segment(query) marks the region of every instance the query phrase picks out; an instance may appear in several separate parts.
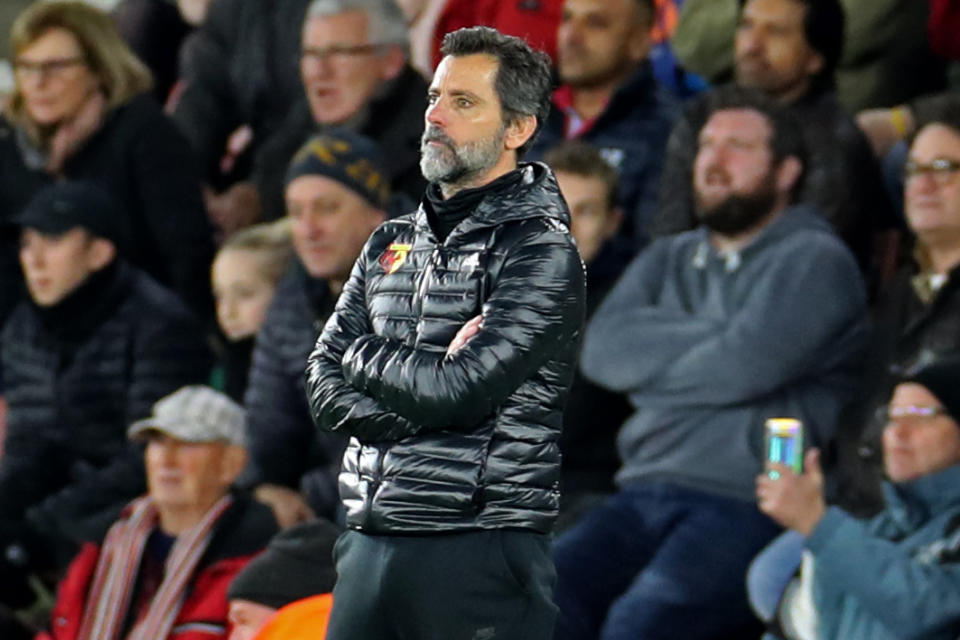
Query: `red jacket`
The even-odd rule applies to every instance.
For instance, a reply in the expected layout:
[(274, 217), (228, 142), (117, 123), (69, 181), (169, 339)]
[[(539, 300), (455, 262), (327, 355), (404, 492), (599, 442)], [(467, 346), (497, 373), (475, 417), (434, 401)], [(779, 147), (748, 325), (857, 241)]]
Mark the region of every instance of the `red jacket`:
[(436, 23), (432, 53), (434, 69), (442, 59), (439, 50), (445, 34), (463, 27), (482, 25), (493, 27), (505, 34), (524, 38), (531, 47), (546, 52), (552, 59), (556, 59), (557, 31), (561, 21), (563, 0), (448, 0)]
[(931, 50), (938, 55), (949, 59), (960, 60), (960, 0), (930, 0), (930, 13), (928, 25), (928, 33)]
[[(227, 621), (228, 606), (226, 594), (230, 582), (264, 546), (277, 529), (271, 511), (263, 505), (239, 498), (221, 517), (215, 527), (211, 542), (194, 578), (188, 588), (188, 592), (170, 634), (166, 640), (208, 640), (227, 637), (229, 631)], [(100, 551), (99, 545), (89, 543), (84, 545), (69, 567), (58, 587), (57, 600), (51, 615), (51, 630), (37, 635), (35, 640), (76, 640), (85, 608), (86, 596), (94, 575)]]

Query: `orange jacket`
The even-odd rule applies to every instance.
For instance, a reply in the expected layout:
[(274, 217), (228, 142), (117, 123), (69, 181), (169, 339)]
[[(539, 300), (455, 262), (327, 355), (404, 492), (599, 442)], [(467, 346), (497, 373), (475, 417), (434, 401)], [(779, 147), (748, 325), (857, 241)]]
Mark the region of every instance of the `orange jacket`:
[(333, 602), (332, 592), (298, 600), (281, 608), (258, 633), (254, 640), (322, 640), (326, 637), (327, 626)]

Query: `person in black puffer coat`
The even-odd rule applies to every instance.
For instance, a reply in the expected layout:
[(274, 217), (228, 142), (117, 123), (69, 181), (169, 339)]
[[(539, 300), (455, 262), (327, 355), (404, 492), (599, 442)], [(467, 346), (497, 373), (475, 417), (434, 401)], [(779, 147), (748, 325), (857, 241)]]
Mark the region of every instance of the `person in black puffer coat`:
[[(121, 40), (109, 15), (82, 2), (57, 1), (35, 3), (19, 15), (12, 27), (12, 48), (19, 65), (14, 88), (0, 118), (0, 292), (14, 294), (19, 275), (16, 265), (17, 230), (11, 221), (40, 189), (62, 179), (95, 182), (120, 202), (130, 238), (120, 255), (181, 296), (202, 318), (212, 317), (212, 301), (207, 273), (214, 253), (213, 234), (201, 196), (199, 167), (188, 143), (147, 92), (151, 85), (150, 73)], [(68, 61), (64, 66), (45, 68), (53, 60)], [(0, 300), (0, 322), (6, 303)]]
[(125, 441), (125, 429), (133, 419), (147, 415), (157, 399), (186, 384), (205, 380), (211, 363), (200, 324), (175, 295), (115, 256), (126, 235), (114, 200), (91, 183), (61, 182), (40, 192), (17, 219), (22, 229), (21, 259), (31, 299), (18, 304), (4, 328), (0, 353), (4, 374), (4, 396), (8, 404), (5, 449), (0, 468), (0, 549), (23, 566), (38, 563), (52, 569), (70, 558), (79, 543), (102, 536), (123, 505), (144, 490), (142, 449)]
[(351, 436), (339, 478), (348, 529), (337, 545), (337, 582), (327, 639), (412, 637), (549, 638), (557, 610), (551, 600), (553, 574), (549, 534), (558, 513), (560, 464), (558, 439), (584, 318), (584, 269), (569, 231), (570, 217), (553, 175), (544, 164), (517, 164), (548, 110), (550, 76), (548, 59), (521, 41), (481, 26), (447, 34), (443, 59), (431, 86), (420, 168), (431, 183), (419, 211), (382, 224), (369, 239), (308, 362), (307, 387), (315, 420), (322, 429)]

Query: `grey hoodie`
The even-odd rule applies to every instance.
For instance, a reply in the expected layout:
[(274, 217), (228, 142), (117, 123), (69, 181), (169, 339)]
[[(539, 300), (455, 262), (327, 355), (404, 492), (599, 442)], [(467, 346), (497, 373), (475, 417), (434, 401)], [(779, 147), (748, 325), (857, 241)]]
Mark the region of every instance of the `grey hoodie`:
[(833, 439), (838, 413), (853, 391), (866, 335), (866, 292), (855, 260), (827, 223), (810, 208), (791, 207), (780, 214), (737, 254), (722, 256), (710, 245), (705, 228), (658, 240), (636, 258), (593, 317), (586, 334), (581, 366), (585, 375), (603, 387), (628, 394), (636, 410), (621, 429), (617, 444), (623, 465), (616, 478), (621, 486), (640, 481), (664, 481), (711, 493), (753, 501), (755, 476), (761, 469), (763, 421), (770, 417), (794, 417), (803, 420), (809, 443), (821, 446)]

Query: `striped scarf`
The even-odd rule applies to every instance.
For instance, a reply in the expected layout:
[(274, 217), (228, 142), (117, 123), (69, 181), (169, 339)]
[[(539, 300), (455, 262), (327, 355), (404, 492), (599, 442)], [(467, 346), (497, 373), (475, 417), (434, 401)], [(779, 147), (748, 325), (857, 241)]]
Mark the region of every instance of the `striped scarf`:
[[(148, 496), (135, 500), (129, 507), (129, 517), (114, 524), (107, 535), (98, 561), (77, 640), (119, 640), (130, 606), (146, 542), (158, 522), (158, 511), (152, 499)], [(228, 494), (212, 507), (198, 524), (178, 535), (165, 563), (163, 579), (144, 618), (135, 625), (127, 640), (162, 640), (168, 636), (177, 617), (186, 588), (200, 559), (208, 546), (212, 529), (219, 517), (233, 502)]]

